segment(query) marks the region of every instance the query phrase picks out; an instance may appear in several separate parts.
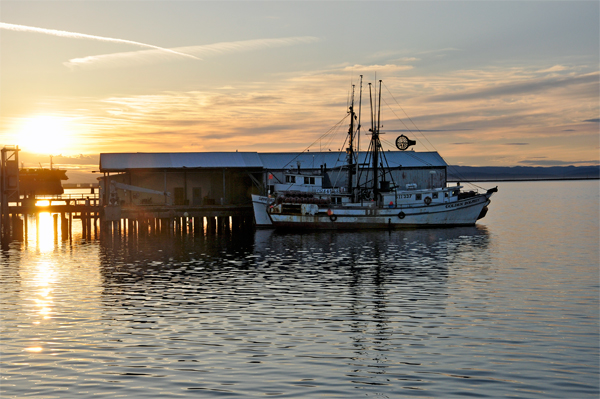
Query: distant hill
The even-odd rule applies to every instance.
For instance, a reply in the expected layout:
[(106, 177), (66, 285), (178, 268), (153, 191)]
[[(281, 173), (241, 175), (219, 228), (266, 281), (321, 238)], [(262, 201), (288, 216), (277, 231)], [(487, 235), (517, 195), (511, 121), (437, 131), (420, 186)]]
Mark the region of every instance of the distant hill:
[(486, 181), (509, 180), (551, 180), (574, 179), (600, 179), (600, 166), (571, 166), (537, 167), (522, 166), (510, 167), (481, 167), (459, 166), (449, 166), (447, 180), (450, 181)]

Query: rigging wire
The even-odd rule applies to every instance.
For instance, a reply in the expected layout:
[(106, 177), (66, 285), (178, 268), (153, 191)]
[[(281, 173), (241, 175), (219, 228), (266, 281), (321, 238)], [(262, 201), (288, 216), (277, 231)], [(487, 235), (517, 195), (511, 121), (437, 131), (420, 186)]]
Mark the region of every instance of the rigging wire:
[[(429, 144), (433, 150), (437, 152), (437, 150), (435, 147), (427, 138), (408, 115), (405, 110), (404, 110), (396, 99), (391, 92), (388, 87), (384, 84), (384, 86), (391, 97), (398, 106), (402, 111), (406, 117), (412, 124), (421, 135)], [(392, 111), (396, 116), (400, 121), (400, 119), (393, 110)], [(412, 133), (411, 129), (407, 127), (407, 130)], [(389, 108), (389, 106), (386, 101), (386, 106), (387, 104)], [(405, 127), (407, 126), (402, 122)]]
[(286, 164), (287, 165), (291, 164), (295, 160), (301, 155), (305, 153), (310, 148), (318, 142), (329, 135), (331, 135), (330, 139), (329, 140), (326, 144), (330, 144), (332, 142), (333, 138), (335, 132), (339, 130), (339, 128), (343, 122), (347, 119), (349, 114), (346, 115), (346, 116), (339, 121), (332, 127), (330, 129), (320, 136), (308, 146), (301, 152), (299, 153)]
[[(398, 107), (402, 110), (406, 117), (412, 124), (420, 134), (431, 146), (435, 152), (439, 155), (439, 151), (435, 147), (427, 138), (414, 122), (408, 115), (404, 109), (400, 105), (387, 86), (384, 83), (384, 86), (391, 97), (396, 103)], [(453, 165), (448, 164), (444, 158), (440, 154), (440, 156), (457, 177), (462, 181), (480, 189), (484, 190), (486, 189), (473, 183), (464, 178)], [(384, 99), (384, 101), (388, 107), (406, 128), (410, 132), (412, 133), (412, 130), (406, 126), (402, 120), (398, 117), (394, 110), (390, 107), (388, 103)], [(425, 147), (429, 150), (425, 144), (426, 143), (422, 143)]]

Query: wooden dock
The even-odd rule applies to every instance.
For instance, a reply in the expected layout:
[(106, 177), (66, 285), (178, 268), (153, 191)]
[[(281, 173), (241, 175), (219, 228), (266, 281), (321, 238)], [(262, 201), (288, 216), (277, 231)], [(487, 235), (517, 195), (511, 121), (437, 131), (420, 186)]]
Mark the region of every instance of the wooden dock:
[(39, 197), (32, 201), (21, 201), (8, 206), (7, 213), (3, 217), (2, 242), (6, 243), (14, 240), (21, 241), (27, 239), (27, 220), (29, 216), (35, 217), (42, 213), (50, 213), (54, 219), (54, 230), (57, 240), (60, 225), (60, 236), (62, 240), (72, 239), (73, 221), (81, 223), (82, 236), (89, 239), (108, 236), (164, 234), (169, 235), (206, 235), (228, 233), (252, 228), (254, 224), (252, 205), (210, 205), (194, 206), (184, 205), (100, 206), (100, 199), (96, 196), (83, 195), (78, 197), (68, 196), (54, 196), (50, 198)]

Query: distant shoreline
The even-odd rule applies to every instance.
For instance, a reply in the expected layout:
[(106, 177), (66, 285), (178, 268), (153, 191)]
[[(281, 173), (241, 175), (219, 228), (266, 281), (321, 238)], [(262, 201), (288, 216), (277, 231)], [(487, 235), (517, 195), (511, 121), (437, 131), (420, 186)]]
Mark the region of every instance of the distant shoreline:
[(495, 178), (473, 179), (460, 179), (450, 178), (446, 181), (449, 183), (464, 182), (522, 182), (545, 181), (570, 181), (593, 180), (600, 180), (600, 177), (578, 177), (574, 178)]
[[(524, 166), (502, 167), (495, 166), (482, 167), (447, 165), (447, 182), (517, 182), (521, 181), (525, 182), (538, 181), (565, 181), (600, 180), (600, 166), (558, 166), (540, 167)], [(96, 182), (67, 183), (63, 183), (63, 188), (74, 189), (97, 188), (99, 185), (96, 177)], [(76, 174), (73, 179), (85, 179), (81, 174)]]

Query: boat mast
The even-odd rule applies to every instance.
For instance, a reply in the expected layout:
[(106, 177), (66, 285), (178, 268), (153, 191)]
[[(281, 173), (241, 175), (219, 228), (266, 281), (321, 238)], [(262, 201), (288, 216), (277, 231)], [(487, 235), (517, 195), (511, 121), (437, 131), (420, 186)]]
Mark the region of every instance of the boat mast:
[(374, 199), (377, 200), (379, 191), (378, 185), (379, 175), (379, 151), (380, 143), (379, 139), (380, 119), (381, 97), (381, 88), (382, 80), (379, 80), (379, 94), (377, 106), (377, 112), (376, 125), (373, 130), (371, 142), (373, 154), (373, 169), (374, 173), (373, 192)]
[(353, 183), (354, 161), (354, 152), (353, 148), (354, 144), (353, 142), (354, 130), (354, 120), (355, 116), (354, 109), (354, 90), (356, 86), (352, 85), (352, 89), (351, 104), (349, 109), (350, 115), (350, 124), (348, 133), (349, 137), (349, 146), (346, 151), (348, 158), (348, 174), (347, 189), (349, 194), (352, 194)]
[[(360, 150), (360, 135), (361, 121), (362, 99), (362, 81), (363, 75), (360, 75), (359, 101), (358, 121), (357, 132), (356, 130), (357, 142), (357, 163), (355, 166), (354, 175), (358, 175), (359, 164)], [(357, 177), (356, 185), (357, 193), (359, 188), (360, 183), (358, 178)]]

